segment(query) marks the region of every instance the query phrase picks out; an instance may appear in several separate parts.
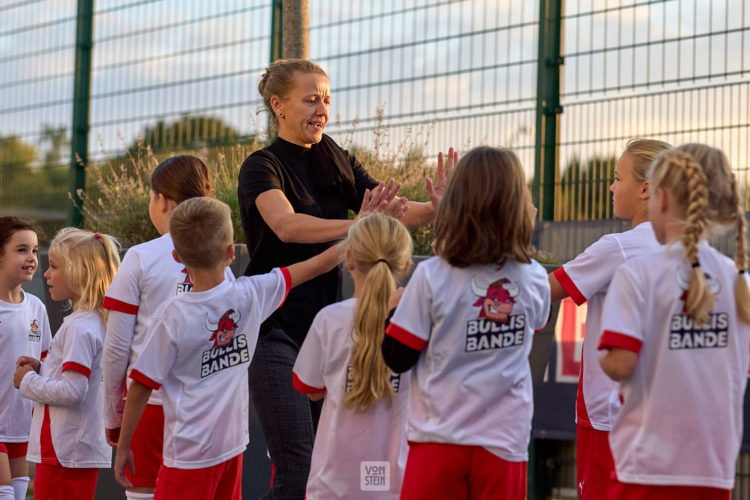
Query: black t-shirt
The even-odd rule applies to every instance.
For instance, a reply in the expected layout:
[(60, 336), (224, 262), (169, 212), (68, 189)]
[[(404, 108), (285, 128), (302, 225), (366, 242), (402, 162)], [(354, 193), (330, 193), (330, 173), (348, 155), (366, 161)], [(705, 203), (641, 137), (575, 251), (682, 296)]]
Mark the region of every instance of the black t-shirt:
[[(253, 275), (265, 273), (276, 267), (284, 267), (307, 259), (329, 248), (334, 242), (314, 244), (283, 243), (261, 217), (255, 203), (257, 196), (271, 189), (280, 189), (289, 201), (295, 212), (325, 219), (347, 219), (349, 210), (359, 211), (365, 190), (373, 188), (378, 184), (364, 169), (355, 157), (339, 147), (325, 135), (324, 140), (344, 154), (353, 175), (354, 189), (350, 191), (356, 194), (347, 200), (341, 189), (332, 186), (319, 187), (313, 177), (311, 148), (302, 147), (279, 138), (267, 147), (252, 154), (244, 161), (239, 174), (238, 191), (240, 213), (250, 259), (245, 275)], [(340, 297), (341, 271), (338, 267), (330, 272), (292, 289), (284, 304), (262, 326), (261, 335), (274, 326), (283, 329), (297, 344), (301, 344), (314, 317), (320, 309), (336, 301)]]

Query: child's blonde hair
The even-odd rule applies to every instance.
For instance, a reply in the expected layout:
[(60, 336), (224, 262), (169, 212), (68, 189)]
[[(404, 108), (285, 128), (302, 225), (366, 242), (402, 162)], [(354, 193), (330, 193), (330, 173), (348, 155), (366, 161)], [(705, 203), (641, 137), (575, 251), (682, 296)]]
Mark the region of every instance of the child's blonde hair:
[(68, 273), (69, 287), (79, 298), (74, 305), (75, 310), (87, 311), (96, 310), (106, 319), (106, 312), (102, 307), (103, 300), (111, 282), (120, 264), (119, 251), (119, 245), (115, 237), (76, 228), (68, 227), (60, 230), (50, 244), (49, 252), (55, 254), (60, 258)]
[(398, 220), (382, 214), (374, 213), (361, 219), (351, 226), (346, 240), (353, 265), (364, 274), (364, 281), (360, 296), (357, 301), (354, 324), (354, 343), (351, 355), (351, 377), (353, 381), (352, 389), (344, 395), (344, 403), (347, 408), (364, 411), (383, 397), (387, 398), (389, 406), (394, 395), (390, 382), (392, 372), (386, 365), (380, 352), (384, 336), (385, 321), (388, 313), (388, 302), (396, 287), (396, 276), (406, 269), (412, 255), (412, 242), (409, 232)]
[(533, 225), (531, 209), (531, 197), (520, 162), (511, 150), (502, 148), (478, 147), (465, 154), (451, 173), (445, 193), (437, 213), (435, 227), (435, 251), (453, 266), (464, 267), (475, 264), (496, 264), (501, 267), (508, 259), (526, 263), (530, 262)]
[(697, 246), (709, 223), (725, 224), (734, 223), (737, 227), (735, 263), (739, 272), (735, 282), (734, 292), (738, 316), (744, 322), (750, 324), (750, 294), (744, 274), (747, 263), (745, 247), (745, 215), (740, 205), (737, 183), (728, 160), (721, 150), (702, 144), (685, 144), (660, 154), (651, 166), (650, 177), (651, 189), (664, 188), (668, 189), (679, 206), (684, 207), (686, 220), (682, 242), (692, 269), (685, 304), (687, 314), (697, 322), (702, 324), (708, 321), (708, 312), (712, 309), (716, 299), (710, 290), (700, 266)]
[(660, 140), (640, 138), (634, 138), (627, 142), (624, 152), (629, 154), (633, 160), (632, 165), (632, 173), (635, 180), (640, 183), (647, 181), (649, 167), (658, 154), (673, 147), (670, 144)]
[(219, 264), (223, 260), (227, 246), (233, 243), (233, 229), (231, 219), (231, 210), (227, 204), (213, 198), (203, 197), (188, 199), (179, 204), (172, 213), (169, 220), (169, 232), (172, 238), (175, 249), (182, 260), (187, 266), (199, 269), (211, 268)]

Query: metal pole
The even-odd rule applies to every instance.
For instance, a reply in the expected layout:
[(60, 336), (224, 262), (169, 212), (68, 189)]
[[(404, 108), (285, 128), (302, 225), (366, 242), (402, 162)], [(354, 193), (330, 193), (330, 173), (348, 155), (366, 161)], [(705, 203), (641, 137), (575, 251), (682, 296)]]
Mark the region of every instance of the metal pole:
[(73, 202), (68, 211), (68, 225), (80, 227), (83, 221), (82, 213), (80, 209), (81, 200), (77, 191), (85, 188), (85, 166), (88, 160), (89, 107), (90, 91), (93, 12), (93, 6), (94, 0), (78, 0), (74, 84), (73, 109), (71, 136), (71, 154), (69, 174), (69, 189)]
[(563, 0), (540, 0), (539, 38), (538, 43), (536, 125), (534, 181), (531, 186), (535, 204), (539, 209), (540, 220), (554, 220), (554, 211), (558, 156), (557, 144), (559, 136), (559, 116), (563, 111), (560, 101), (560, 69), (564, 61), (561, 55), (561, 16)]
[(282, 5), (282, 0), (272, 0), (271, 25), (270, 56), (270, 63), (282, 58), (282, 43), (283, 39), (282, 22), (282, 16), (283, 12)]
[(283, 58), (288, 59), (309, 59), (309, 9), (307, 0), (283, 0), (283, 29), (284, 33), (283, 40)]
[[(282, 58), (283, 31), (282, 26), (283, 15), (282, 0), (272, 0), (271, 25), (270, 52), (269, 58), (271, 63)], [(277, 130), (275, 129), (270, 113), (267, 120), (267, 128), (269, 140), (273, 140), (277, 135)]]

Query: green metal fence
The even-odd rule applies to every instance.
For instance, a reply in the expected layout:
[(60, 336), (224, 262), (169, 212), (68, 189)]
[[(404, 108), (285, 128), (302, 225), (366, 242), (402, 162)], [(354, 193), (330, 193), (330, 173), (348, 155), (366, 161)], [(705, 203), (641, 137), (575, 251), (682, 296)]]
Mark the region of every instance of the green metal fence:
[[(350, 148), (394, 159), (416, 156), (431, 158), (451, 145), (463, 150), (481, 144), (511, 147), (520, 155), (544, 220), (569, 221), (612, 218), (609, 192), (615, 160), (630, 137), (654, 137), (674, 143), (703, 141), (724, 149), (738, 174), (747, 205), (750, 176), (750, 6), (744, 0), (388, 0), (378, 1), (310, 0), (310, 56), (329, 73), (333, 97), (328, 133)], [(0, 13), (0, 212), (31, 216), (53, 228), (63, 224), (67, 213), (73, 131), (87, 132), (88, 163), (119, 157), (142, 141), (159, 154), (268, 140), (267, 120), (257, 93), (257, 83), (272, 50), (272, 0), (99, 0), (93, 3), (88, 111), (74, 126), (74, 90), (82, 88), (76, 77), (76, 56), (88, 47), (81, 37), (79, 12), (92, 0), (1, 0)], [(748, 469), (746, 456), (740, 463), (744, 474)]]
[[(725, 149), (746, 187), (750, 162), (750, 9), (743, 0), (470, 1), (426, 0), (363, 2), (316, 0), (310, 8), (310, 56), (329, 72), (334, 99), (329, 133), (352, 148), (368, 148), (390, 158), (419, 154), (429, 157), (452, 144), (463, 150), (478, 144), (504, 145), (516, 149), (530, 177), (543, 219), (566, 220), (610, 218), (608, 189), (615, 159), (630, 136), (658, 137), (671, 142), (704, 141)], [(141, 137), (157, 151), (190, 150), (267, 138), (266, 119), (255, 89), (262, 69), (270, 62), (272, 1), (100, 0), (93, 5), (88, 148), (90, 162), (121, 155)], [(3, 211), (58, 219), (66, 209), (75, 81), (76, 27), (80, 2), (73, 0), (8, 1), (0, 5), (0, 155), (0, 205)]]
[(723, 149), (738, 172), (741, 186), (748, 186), (750, 127), (750, 7), (743, 0), (628, 0), (600, 2), (567, 0), (563, 15), (564, 36), (563, 43), (564, 68), (561, 101), (564, 111), (560, 116), (559, 165), (556, 194), (555, 219), (567, 220), (611, 217), (611, 205), (605, 189), (612, 180), (614, 161), (627, 139), (636, 136), (657, 138), (676, 144), (687, 142), (704, 142)]

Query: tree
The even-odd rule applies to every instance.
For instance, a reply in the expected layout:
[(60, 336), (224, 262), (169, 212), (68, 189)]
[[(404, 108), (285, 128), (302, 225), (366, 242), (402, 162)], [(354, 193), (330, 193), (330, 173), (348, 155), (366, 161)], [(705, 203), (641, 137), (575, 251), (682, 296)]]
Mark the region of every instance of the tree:
[(130, 151), (135, 151), (141, 146), (150, 146), (154, 153), (171, 152), (180, 149), (196, 150), (221, 146), (229, 146), (238, 144), (242, 138), (239, 132), (220, 118), (205, 116), (192, 116), (186, 115), (181, 118), (170, 123), (159, 120), (155, 125), (146, 127), (140, 138), (127, 147)]
[(37, 157), (37, 150), (31, 145), (22, 141), (18, 136), (0, 137), (0, 182), (0, 192), (7, 190), (10, 186), (19, 176), (28, 175), (31, 165)]
[(44, 167), (62, 167), (65, 156), (65, 149), (70, 146), (70, 142), (68, 138), (66, 128), (63, 126), (56, 127), (48, 124), (43, 124), (40, 141), (40, 145), (48, 144), (48, 148), (44, 154)]
[(573, 158), (564, 169), (560, 182), (558, 212), (557, 218), (563, 220), (578, 220), (605, 219), (613, 217), (609, 191), (609, 187), (614, 179), (615, 157), (593, 157), (584, 164), (577, 158)]

